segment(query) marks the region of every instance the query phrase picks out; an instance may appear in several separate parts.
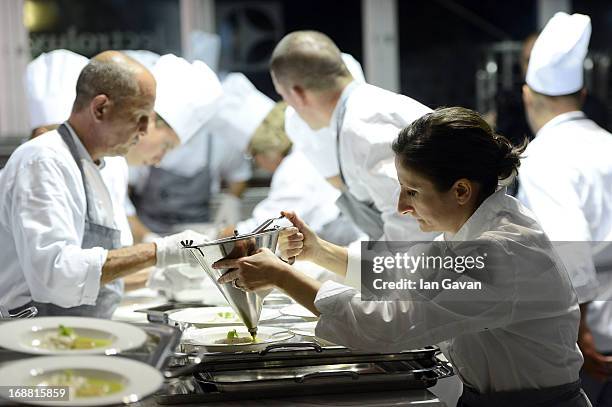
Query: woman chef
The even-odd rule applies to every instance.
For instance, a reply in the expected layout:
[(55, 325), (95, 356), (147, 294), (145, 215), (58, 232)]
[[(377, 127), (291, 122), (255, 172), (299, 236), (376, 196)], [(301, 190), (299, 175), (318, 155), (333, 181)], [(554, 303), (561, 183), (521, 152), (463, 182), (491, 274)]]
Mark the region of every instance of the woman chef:
[[(320, 317), (316, 330), (317, 336), (348, 347), (384, 352), (399, 351), (438, 343), (464, 383), (464, 390), (458, 406), (590, 406), (578, 379), (583, 358), (576, 344), (579, 316), (577, 300), (566, 272), (551, 247), (550, 242), (538, 224), (516, 199), (505, 195), (505, 188), (498, 189), (498, 181), (511, 177), (518, 170), (520, 149), (514, 149), (505, 138), (495, 134), (479, 114), (464, 108), (442, 108), (419, 118), (401, 132), (392, 145), (401, 190), (397, 205), (398, 212), (414, 217), (423, 231), (441, 232), (440, 244), (484, 242), (504, 255), (498, 262), (486, 263), (483, 271), (462, 273), (460, 279), (482, 283), (482, 292), (461, 298), (461, 293), (456, 293), (456, 299), (443, 290), (426, 300), (404, 301), (362, 301), (360, 293), (354, 289), (331, 281), (321, 283), (308, 278), (277, 258), (271, 251), (264, 249), (249, 257), (219, 261), (215, 268), (236, 268), (218, 279), (222, 283), (231, 283), (248, 291), (278, 286)], [(347, 250), (324, 241), (318, 237), (296, 216), (289, 212), (289, 217), (299, 231), (282, 241), (281, 249), (286, 256), (298, 255), (347, 277), (360, 271), (360, 260), (349, 255)]]

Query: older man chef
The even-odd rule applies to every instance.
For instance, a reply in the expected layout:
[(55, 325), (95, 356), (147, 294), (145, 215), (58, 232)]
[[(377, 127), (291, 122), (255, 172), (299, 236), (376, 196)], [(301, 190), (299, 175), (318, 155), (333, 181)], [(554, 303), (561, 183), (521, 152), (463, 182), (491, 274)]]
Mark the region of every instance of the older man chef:
[(117, 279), (149, 266), (157, 265), (163, 267), (189, 260), (178, 244), (183, 239), (203, 239), (199, 235), (187, 232), (150, 243), (120, 249), (119, 234), (114, 224), (111, 198), (99, 172), (106, 156), (124, 155), (146, 130), (155, 99), (155, 81), (150, 72), (122, 55), (101, 55), (83, 68), (77, 83), (76, 99), (68, 121), (55, 130), (22, 145), (13, 153), (0, 180), (0, 189), (4, 192), (0, 205), (0, 262), (4, 265), (0, 275), (0, 303), (11, 311), (34, 303), (42, 315), (83, 315), (108, 318), (120, 299), (120, 284)]
[[(25, 86), (28, 104), (32, 138), (58, 128), (70, 115), (76, 95), (76, 84), (81, 71), (90, 61), (85, 57), (63, 48), (42, 54), (29, 63), (26, 68), (26, 75)], [(133, 242), (132, 234), (125, 215), (124, 207), (125, 195), (127, 188), (128, 168), (124, 158), (120, 157), (107, 157), (104, 161), (104, 165), (100, 172), (111, 196), (115, 224), (121, 233), (121, 246), (131, 246)]]
[[(546, 233), (553, 241), (566, 242), (559, 251), (569, 272), (581, 303), (582, 317), (578, 341), (585, 358), (582, 378), (585, 390), (595, 405), (608, 405), (612, 399), (612, 387), (608, 382), (612, 376), (612, 357), (606, 355), (612, 353), (612, 247), (612, 142), (612, 135), (587, 118), (580, 110), (585, 96), (583, 76), (583, 64), (587, 51), (591, 30), (590, 18), (586, 15), (557, 13), (548, 23), (534, 44), (529, 62), (523, 96), (529, 124), (536, 136), (527, 148), (520, 172), (519, 197), (536, 215)], [(595, 242), (594, 252), (589, 246), (578, 242)]]

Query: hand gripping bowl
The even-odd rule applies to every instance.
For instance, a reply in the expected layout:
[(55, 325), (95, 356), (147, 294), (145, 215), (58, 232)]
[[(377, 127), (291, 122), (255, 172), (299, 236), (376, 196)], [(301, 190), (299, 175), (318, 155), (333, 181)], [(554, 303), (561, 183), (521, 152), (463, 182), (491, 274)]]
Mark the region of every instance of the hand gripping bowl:
[(231, 269), (214, 269), (211, 265), (222, 259), (236, 259), (253, 254), (261, 248), (267, 248), (274, 252), (277, 245), (279, 233), (283, 229), (277, 226), (271, 229), (215, 240), (194, 246), (192, 241), (181, 241), (184, 249), (189, 250), (216, 285), (231, 306), (241, 318), (251, 334), (255, 336), (262, 308), (263, 299), (267, 293), (246, 292), (236, 288), (231, 284), (218, 284), (216, 280)]

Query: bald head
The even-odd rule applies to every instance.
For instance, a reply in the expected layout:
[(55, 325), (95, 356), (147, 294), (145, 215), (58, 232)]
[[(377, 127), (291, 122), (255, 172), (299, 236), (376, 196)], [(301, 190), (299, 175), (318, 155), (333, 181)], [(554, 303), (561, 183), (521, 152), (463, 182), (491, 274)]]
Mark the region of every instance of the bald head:
[(340, 50), (330, 38), (322, 33), (314, 31), (296, 31), (285, 36), (275, 47), (270, 63), (270, 70), (277, 81), (293, 85), (297, 85), (309, 90), (321, 90), (334, 89), (351, 76), (342, 59)]
[(103, 94), (120, 106), (135, 98), (148, 97), (155, 97), (155, 80), (152, 74), (142, 64), (122, 53), (117, 51), (105, 51), (92, 58), (88, 64), (82, 70), (77, 82), (77, 94), (73, 110), (77, 111), (87, 106), (92, 99), (97, 95)]

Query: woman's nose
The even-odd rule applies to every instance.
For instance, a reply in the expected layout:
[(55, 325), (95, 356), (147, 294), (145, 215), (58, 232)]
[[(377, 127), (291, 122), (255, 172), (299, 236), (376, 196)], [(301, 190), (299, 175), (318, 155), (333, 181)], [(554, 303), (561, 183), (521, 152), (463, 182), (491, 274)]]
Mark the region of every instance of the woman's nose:
[(410, 214), (414, 212), (414, 207), (405, 202), (404, 200), (400, 199), (399, 201), (398, 199), (397, 209), (399, 213), (404, 214)]

